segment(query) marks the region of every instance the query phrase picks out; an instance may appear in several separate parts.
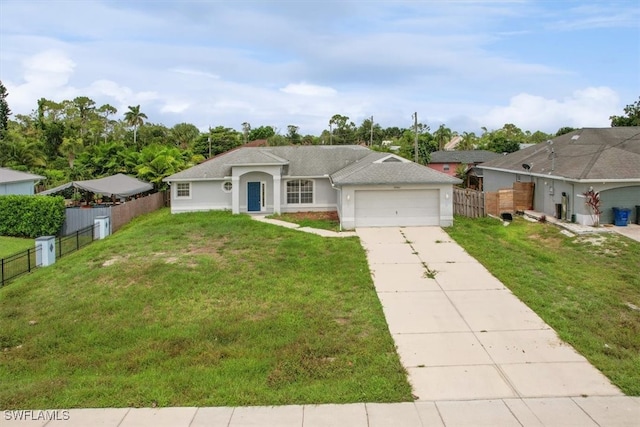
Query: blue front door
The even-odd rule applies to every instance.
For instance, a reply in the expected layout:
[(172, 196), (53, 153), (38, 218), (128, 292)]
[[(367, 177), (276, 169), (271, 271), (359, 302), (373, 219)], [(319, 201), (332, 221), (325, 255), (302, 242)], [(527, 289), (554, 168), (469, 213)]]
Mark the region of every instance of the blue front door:
[(248, 182), (247, 187), (248, 211), (253, 212), (261, 210), (261, 182)]

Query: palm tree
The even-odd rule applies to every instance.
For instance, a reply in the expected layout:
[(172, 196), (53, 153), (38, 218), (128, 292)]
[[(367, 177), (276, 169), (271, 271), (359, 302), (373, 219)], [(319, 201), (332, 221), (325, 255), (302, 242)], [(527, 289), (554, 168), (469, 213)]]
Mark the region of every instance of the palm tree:
[(74, 162), (76, 157), (79, 153), (83, 151), (84, 147), (83, 141), (81, 137), (77, 138), (71, 137), (64, 137), (62, 142), (58, 149), (60, 153), (64, 155), (67, 159), (70, 169), (74, 169)]
[(463, 132), (462, 137), (462, 139), (458, 144), (456, 148), (459, 150), (474, 150), (478, 139), (474, 132)]
[(433, 136), (436, 141), (438, 145), (438, 150), (443, 150), (445, 145), (450, 141), (453, 135), (452, 131), (443, 124), (433, 133)]
[(130, 126), (133, 127), (134, 133), (134, 145), (137, 146), (137, 131), (138, 127), (144, 125), (144, 119), (148, 119), (147, 115), (140, 111), (140, 105), (135, 106), (128, 106), (129, 110), (124, 115), (125, 122)]

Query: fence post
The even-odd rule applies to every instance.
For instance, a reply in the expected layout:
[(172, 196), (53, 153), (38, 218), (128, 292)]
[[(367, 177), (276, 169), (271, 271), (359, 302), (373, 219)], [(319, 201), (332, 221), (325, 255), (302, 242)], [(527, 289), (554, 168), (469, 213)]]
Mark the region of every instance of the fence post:
[[(56, 260), (56, 251), (55, 236), (43, 236), (36, 238), (35, 242), (36, 248), (40, 247), (40, 251), (36, 251), (36, 266), (40, 266), (45, 267), (54, 264)], [(30, 264), (30, 256), (28, 256), (29, 262)]]
[(107, 216), (100, 216), (95, 218), (94, 224), (97, 229), (97, 238), (101, 240), (105, 238), (110, 235), (110, 218)]
[(1, 269), (0, 286), (4, 286), (4, 258), (2, 258), (1, 260), (0, 258)]

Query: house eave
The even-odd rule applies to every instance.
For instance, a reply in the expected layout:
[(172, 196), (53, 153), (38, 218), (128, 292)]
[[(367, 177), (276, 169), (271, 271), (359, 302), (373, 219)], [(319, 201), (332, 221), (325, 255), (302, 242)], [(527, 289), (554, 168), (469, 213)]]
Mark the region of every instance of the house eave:
[(264, 162), (253, 163), (249, 162), (251, 163), (228, 163), (225, 165), (232, 167), (245, 167), (266, 166), (280, 166), (289, 165), (289, 162), (268, 162), (270, 163)]
[(0, 184), (4, 185), (7, 184), (18, 184), (28, 182), (33, 182), (35, 186), (36, 181), (37, 182), (45, 179), (45, 177), (43, 177), (39, 178), (27, 179), (18, 180), (4, 181), (0, 182)]
[(416, 186), (435, 185), (453, 185), (457, 184), (462, 183), (462, 181), (456, 182), (445, 181), (417, 182), (388, 182), (390, 181), (382, 182), (335, 182), (334, 180), (333, 185), (334, 187), (355, 186), (401, 186), (412, 185)]
[(476, 167), (482, 169), (514, 174), (518, 174), (526, 176), (566, 181), (589, 184), (594, 183), (640, 183), (640, 177), (636, 178), (622, 178), (614, 179), (610, 178), (596, 179), (597, 178), (583, 179), (563, 176), (550, 173), (530, 173), (525, 170), (519, 171), (508, 169), (477, 165)]

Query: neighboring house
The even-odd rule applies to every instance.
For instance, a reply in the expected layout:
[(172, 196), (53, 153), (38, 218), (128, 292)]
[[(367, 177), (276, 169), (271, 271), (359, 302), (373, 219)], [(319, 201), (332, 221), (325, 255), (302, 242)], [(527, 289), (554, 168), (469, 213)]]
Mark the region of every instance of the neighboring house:
[(630, 221), (634, 221), (636, 214), (635, 206), (640, 204), (640, 127), (614, 127), (612, 128), (586, 128), (563, 135), (547, 142), (538, 144), (482, 164), (478, 167), (484, 170), (484, 191), (493, 192), (506, 188), (511, 188), (513, 182), (534, 182), (534, 210), (556, 217), (558, 210), (565, 213), (563, 219), (572, 220), (585, 225), (592, 225), (594, 221), (583, 194), (591, 188), (600, 194), (601, 207), (600, 224), (614, 223), (613, 207), (632, 209)]
[(456, 150), (458, 145), (463, 141), (463, 137), (458, 135), (451, 137), (450, 141), (445, 144), (444, 149), (445, 150), (447, 151)]
[(308, 211), (338, 211), (343, 230), (364, 226), (397, 226), (428, 225), (447, 226), (453, 223), (452, 187), (461, 181), (393, 154), (372, 151), (363, 146), (277, 146), (273, 147), (242, 147), (217, 156), (191, 168), (163, 179), (171, 185), (171, 208), (173, 213), (207, 210), (230, 210), (234, 213), (274, 213)]
[(482, 170), (475, 168), (478, 164), (503, 156), (502, 154), (484, 150), (472, 150), (450, 151), (440, 151), (432, 152), (430, 162), (427, 166), (431, 168), (455, 177), (458, 167), (462, 165), (468, 173), (466, 186), (476, 189), (482, 190), (482, 181), (483, 179)]
[(34, 188), (37, 182), (46, 178), (45, 177), (33, 174), (13, 170), (6, 168), (0, 168), (0, 195), (34, 195)]

